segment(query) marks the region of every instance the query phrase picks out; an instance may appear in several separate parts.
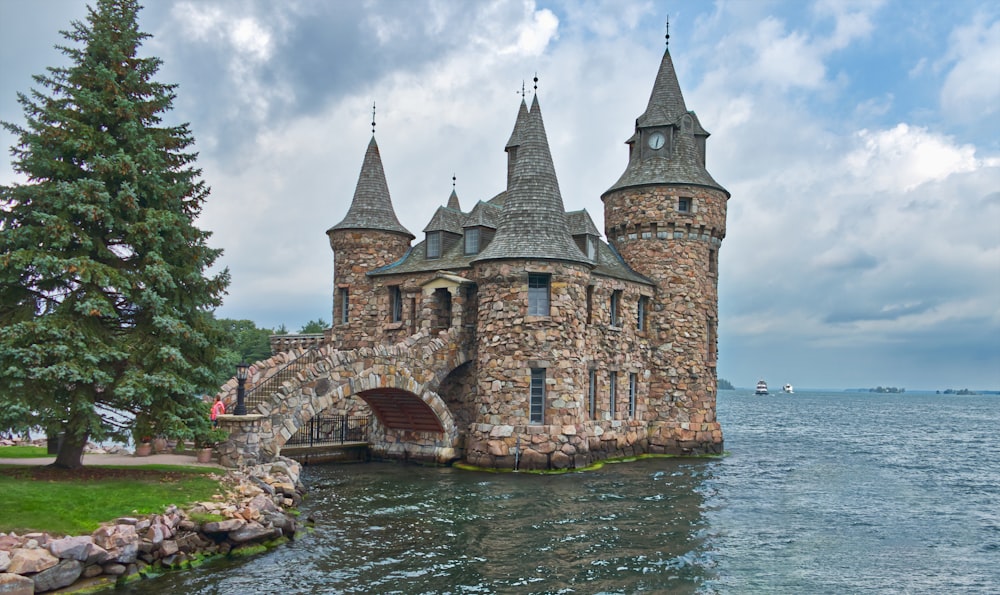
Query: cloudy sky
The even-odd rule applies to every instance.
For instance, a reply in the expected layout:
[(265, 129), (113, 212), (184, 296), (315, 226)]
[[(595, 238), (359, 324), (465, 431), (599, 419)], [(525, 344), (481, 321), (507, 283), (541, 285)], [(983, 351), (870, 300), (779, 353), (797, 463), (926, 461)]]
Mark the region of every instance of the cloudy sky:
[[(211, 196), (201, 219), (234, 279), (219, 315), (297, 330), (310, 319), (332, 320), (332, 255), (324, 232), (346, 214), (371, 130), (371, 105), (377, 103), (377, 136), (395, 208), (402, 223), (417, 235), (455, 186), (465, 209), (499, 192), (505, 183), (505, 144), (515, 120), (522, 84), (537, 73), (539, 98), (566, 208), (588, 210), (603, 230), (602, 194), (623, 172), (635, 118), (643, 112), (664, 47), (664, 23), (669, 13), (671, 51), (687, 103), (710, 133), (707, 168), (730, 192), (727, 236), (720, 252), (720, 376), (747, 387), (759, 378), (804, 387), (904, 386), (913, 389), (1000, 388), (1000, 4), (969, 0), (674, 0), (493, 1), (147, 0), (140, 26), (153, 35), (142, 50), (165, 60), (157, 80), (180, 85), (171, 118), (191, 124)], [(0, 120), (24, 122), (14, 94), (32, 88), (31, 75), (64, 63), (58, 31), (85, 15), (83, 0), (0, 0)], [(0, 160), (0, 184), (17, 181), (7, 158)], [(8, 148), (15, 140), (3, 131), (0, 144)]]

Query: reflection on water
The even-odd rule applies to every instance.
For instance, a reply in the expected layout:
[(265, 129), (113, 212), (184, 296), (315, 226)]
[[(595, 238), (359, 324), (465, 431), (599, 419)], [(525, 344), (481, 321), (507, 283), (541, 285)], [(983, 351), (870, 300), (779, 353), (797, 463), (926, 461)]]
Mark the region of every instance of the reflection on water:
[(446, 468), (405, 467), (389, 464), (360, 467), (329, 467), (310, 470), (315, 497), (309, 506), (317, 518), (316, 543), (330, 552), (314, 561), (316, 572), (337, 579), (320, 582), (315, 586), (343, 592), (457, 593), (693, 591), (709, 565), (702, 544), (700, 479), (711, 469), (710, 460), (658, 460), (607, 466), (600, 471), (557, 476), (470, 473)]
[(119, 590), (135, 594), (360, 593), (766, 593), (770, 595), (813, 593), (994, 593), (1000, 583), (1000, 439), (1000, 398), (932, 395), (878, 395), (799, 391), (793, 396), (754, 397), (749, 392), (727, 391), (719, 396), (719, 416), (725, 430), (728, 456), (720, 459), (659, 459), (609, 465), (598, 471), (555, 476), (479, 473), (391, 464), (368, 464), (307, 468), (304, 478), (311, 490), (302, 511), (317, 518), (316, 530), (296, 542), (246, 560), (222, 560), (190, 572), (173, 573)]
[(706, 480), (718, 460), (692, 459), (653, 459), (624, 464), (613, 464), (596, 471), (562, 475), (492, 474), (387, 463), (308, 467), (303, 477), (310, 491), (302, 512), (316, 519), (315, 530), (294, 543), (246, 561), (214, 563), (186, 573), (172, 573), (134, 587), (134, 593), (630, 593), (693, 593), (711, 572), (712, 558), (704, 549), (707, 532), (701, 515)]

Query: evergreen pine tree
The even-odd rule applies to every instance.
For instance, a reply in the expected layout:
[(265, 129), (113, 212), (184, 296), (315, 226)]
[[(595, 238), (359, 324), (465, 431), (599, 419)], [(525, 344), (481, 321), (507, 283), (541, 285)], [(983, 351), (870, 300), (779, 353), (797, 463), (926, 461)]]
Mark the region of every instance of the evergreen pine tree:
[(138, 29), (139, 6), (135, 0), (96, 0), (84, 22), (76, 21), (61, 35), (75, 45), (56, 47), (69, 58), (69, 67), (51, 67), (33, 80), (44, 89), (18, 94), (27, 125), (2, 124), (19, 139), (11, 150), (13, 168), (27, 181), (0, 188), (0, 394), (26, 412), (26, 423), (65, 433), (55, 466), (70, 468), (82, 466), (82, 450), (88, 439), (127, 438), (137, 422), (150, 431), (184, 437), (204, 423), (205, 407), (195, 395), (211, 387), (218, 331), (212, 321), (211, 309), (218, 306), (229, 282), (228, 270), (209, 276), (205, 274), (222, 252), (206, 245), (210, 234), (193, 225), (209, 192), (193, 164), (197, 155), (189, 150), (194, 141), (187, 124), (167, 127), (162, 116), (171, 109), (175, 86), (153, 81), (162, 60), (136, 54), (147, 34)]

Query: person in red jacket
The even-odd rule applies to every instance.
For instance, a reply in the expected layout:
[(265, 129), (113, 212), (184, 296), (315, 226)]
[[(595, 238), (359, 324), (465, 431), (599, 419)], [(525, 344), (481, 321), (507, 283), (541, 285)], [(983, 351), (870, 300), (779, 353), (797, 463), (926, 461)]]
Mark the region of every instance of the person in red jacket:
[(211, 409), (210, 418), (213, 423), (213, 427), (218, 425), (217, 416), (225, 414), (225, 405), (222, 401), (220, 397), (217, 395)]

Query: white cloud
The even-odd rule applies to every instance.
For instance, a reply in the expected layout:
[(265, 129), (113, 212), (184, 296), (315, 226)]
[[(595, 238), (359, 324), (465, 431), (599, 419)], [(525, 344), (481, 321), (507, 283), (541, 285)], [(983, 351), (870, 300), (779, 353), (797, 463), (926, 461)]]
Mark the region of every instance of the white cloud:
[(954, 61), (954, 65), (948, 74), (941, 90), (941, 102), (950, 117), (960, 120), (978, 121), (993, 116), (1000, 110), (1000, 46), (1000, 19), (989, 22), (983, 14), (979, 14), (967, 25), (956, 28), (951, 37), (951, 47), (945, 59)]
[(957, 146), (948, 139), (931, 133), (926, 129), (901, 123), (892, 129), (880, 131), (861, 130), (856, 134), (862, 145), (845, 156), (846, 172), (873, 191), (882, 192), (907, 191), (931, 180), (942, 180), (954, 173), (972, 171), (981, 165), (975, 156), (975, 147), (968, 145)]

